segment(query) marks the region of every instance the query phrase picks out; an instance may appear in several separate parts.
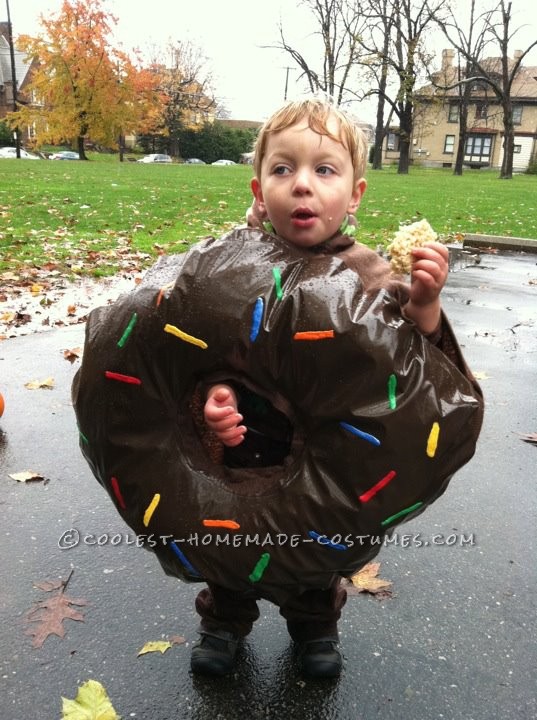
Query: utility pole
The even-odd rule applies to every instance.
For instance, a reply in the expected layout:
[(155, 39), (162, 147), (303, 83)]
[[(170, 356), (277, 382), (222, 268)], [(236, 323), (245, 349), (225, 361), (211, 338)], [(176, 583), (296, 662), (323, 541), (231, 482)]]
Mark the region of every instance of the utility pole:
[[(10, 51), (11, 68), (12, 88), (13, 111), (17, 111), (17, 84), (15, 64), (15, 56), (13, 40), (12, 27), (10, 13), (9, 0), (6, 0), (7, 17), (8, 25), (8, 40)], [(14, 132), (15, 136), (16, 150), (16, 157), (20, 160), (20, 138), (19, 129), (17, 126)]]

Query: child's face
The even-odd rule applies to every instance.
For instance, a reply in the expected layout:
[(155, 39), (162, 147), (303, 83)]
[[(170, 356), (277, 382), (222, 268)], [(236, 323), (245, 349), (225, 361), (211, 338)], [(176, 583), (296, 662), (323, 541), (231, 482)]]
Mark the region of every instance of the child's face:
[[(261, 211), (266, 213), (277, 234), (296, 246), (313, 247), (334, 235), (348, 213), (355, 213), (367, 183), (362, 179), (354, 181), (354, 171), (350, 154), (344, 145), (327, 136), (319, 134), (309, 128), (307, 119), (269, 136), (261, 168), (261, 177), (252, 179), (252, 190)], [(338, 127), (337, 122), (333, 117), (329, 130), (337, 135)]]

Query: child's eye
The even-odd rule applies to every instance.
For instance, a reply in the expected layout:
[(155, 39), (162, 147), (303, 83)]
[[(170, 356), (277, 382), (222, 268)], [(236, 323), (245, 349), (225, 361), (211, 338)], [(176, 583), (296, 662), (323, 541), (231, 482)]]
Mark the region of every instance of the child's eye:
[(333, 169), (327, 166), (323, 165), (324, 166), (319, 166), (316, 170), (317, 173), (321, 175), (329, 175), (334, 173)]
[(277, 175), (284, 175), (289, 173), (290, 171), (288, 167), (281, 165), (279, 165), (274, 168), (273, 173)]

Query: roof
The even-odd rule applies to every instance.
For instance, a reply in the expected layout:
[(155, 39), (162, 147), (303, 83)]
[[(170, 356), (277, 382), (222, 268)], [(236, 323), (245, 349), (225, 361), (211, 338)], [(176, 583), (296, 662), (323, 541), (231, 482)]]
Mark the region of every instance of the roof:
[[(8, 84), (12, 85), (12, 77), (10, 49), (8, 40), (4, 33), (6, 30), (7, 23), (0, 23), (0, 85)], [(15, 71), (17, 83), (17, 87), (20, 88), (24, 82), (29, 71), (31, 63), (25, 61), (26, 54), (16, 49), (14, 50), (15, 62)]]
[[(521, 65), (513, 81), (510, 96), (519, 100), (537, 101), (537, 66), (525, 66)], [(433, 74), (433, 79), (436, 85), (450, 85), (458, 81), (458, 69), (456, 65), (449, 64), (440, 71)], [(416, 91), (416, 95), (423, 98), (444, 95), (455, 98), (459, 97), (459, 88), (455, 87), (445, 91), (431, 83), (420, 88)], [(482, 60), (480, 64), (489, 74), (497, 76), (501, 75), (502, 69), (501, 64), (502, 60), (498, 57), (490, 57)], [(490, 100), (493, 93), (491, 88), (472, 91), (472, 98), (486, 97)], [(508, 67), (510, 72), (515, 61), (508, 58)], [(461, 68), (461, 78), (465, 77), (463, 68)], [(476, 72), (474, 76), (478, 77), (480, 73)]]

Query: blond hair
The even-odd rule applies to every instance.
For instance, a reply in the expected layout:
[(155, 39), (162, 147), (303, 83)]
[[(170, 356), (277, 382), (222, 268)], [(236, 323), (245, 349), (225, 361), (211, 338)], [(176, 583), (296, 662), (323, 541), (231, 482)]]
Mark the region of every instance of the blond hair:
[[(298, 123), (306, 117), (309, 128), (320, 135), (325, 135), (340, 143), (349, 151), (354, 169), (354, 182), (364, 177), (368, 151), (366, 137), (356, 121), (352, 120), (345, 112), (328, 101), (314, 98), (301, 100), (289, 102), (277, 110), (262, 126), (255, 142), (253, 163), (256, 176), (260, 179), (262, 162), (266, 152), (267, 143), (270, 136)], [(328, 128), (330, 118), (336, 118), (339, 126), (337, 135)]]

